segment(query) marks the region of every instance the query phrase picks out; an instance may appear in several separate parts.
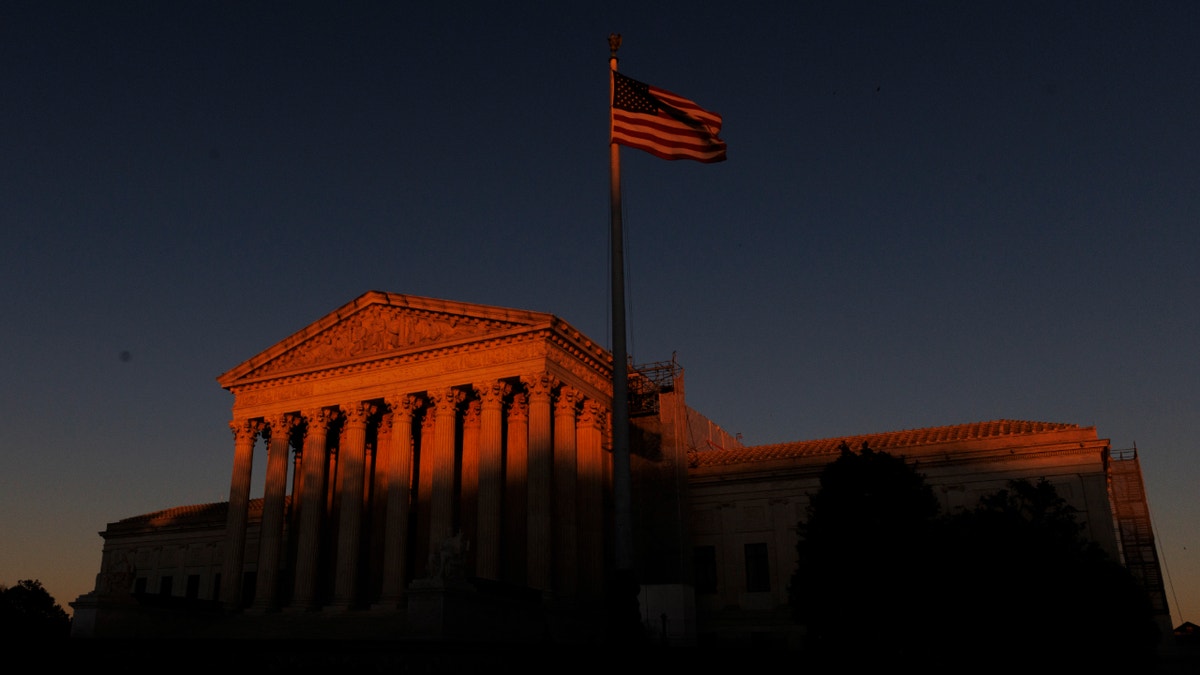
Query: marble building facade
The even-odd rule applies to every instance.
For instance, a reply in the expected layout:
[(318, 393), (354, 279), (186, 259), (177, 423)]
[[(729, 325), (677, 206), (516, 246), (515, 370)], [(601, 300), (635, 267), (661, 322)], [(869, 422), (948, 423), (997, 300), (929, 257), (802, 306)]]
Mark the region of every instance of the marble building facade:
[[(218, 377), (219, 384), (233, 394), (230, 449), (233, 459), (228, 502), (170, 508), (108, 524), (95, 591), (75, 600), (76, 634), (96, 636), (198, 634), (237, 614), (241, 630), (291, 616), (368, 616), (381, 633), (470, 630), (471, 619), (505, 627), (508, 637), (543, 636), (548, 627), (578, 636), (594, 635), (612, 558), (611, 355), (587, 336), (550, 314), (370, 291)], [(795, 640), (796, 628), (786, 619), (787, 579), (795, 565), (795, 531), (823, 467), (845, 442), (900, 454), (917, 462), (949, 510), (964, 508), (1012, 478), (1048, 478), (1080, 513), (1091, 537), (1118, 557), (1124, 553), (1110, 488), (1111, 451), (1093, 428), (1037, 422), (1001, 421), (749, 448), (686, 404), (683, 370), (672, 362), (631, 375), (631, 430), (636, 555), (645, 625), (664, 640), (688, 644), (699, 638)], [(265, 476), (252, 476), (254, 453), (266, 453)]]

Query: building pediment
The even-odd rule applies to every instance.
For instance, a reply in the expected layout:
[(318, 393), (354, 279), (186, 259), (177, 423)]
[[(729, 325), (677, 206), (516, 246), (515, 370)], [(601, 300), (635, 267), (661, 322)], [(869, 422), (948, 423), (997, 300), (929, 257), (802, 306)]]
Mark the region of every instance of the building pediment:
[(221, 385), (228, 389), (243, 383), (320, 370), (408, 353), (455, 346), (553, 324), (556, 319), (550, 314), (380, 292), (369, 292), (324, 317), (217, 378)]

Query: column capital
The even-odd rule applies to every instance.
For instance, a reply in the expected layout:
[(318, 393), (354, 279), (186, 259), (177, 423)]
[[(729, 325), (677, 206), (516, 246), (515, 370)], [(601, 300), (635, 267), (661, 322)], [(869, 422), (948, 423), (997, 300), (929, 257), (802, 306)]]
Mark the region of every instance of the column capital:
[(311, 429), (318, 427), (324, 430), (328, 430), (329, 426), (337, 419), (339, 413), (336, 409), (326, 408), (322, 407), (320, 408), (313, 408), (302, 411), (301, 416)]
[(473, 399), (467, 403), (464, 419), (466, 425), (471, 426), (478, 426), (480, 422), (481, 404), (480, 399)]
[(384, 429), (391, 429), (396, 418), (401, 417), (411, 420), (415, 412), (423, 403), (422, 398), (409, 394), (396, 394), (385, 397), (383, 407), (387, 414), (383, 415), (380, 421), (380, 427)]
[(254, 442), (263, 429), (263, 424), (260, 420), (242, 419), (235, 419), (228, 424), (235, 438), (235, 442), (248, 441)]
[(555, 404), (555, 409), (556, 415), (563, 415), (574, 414), (577, 406), (583, 397), (579, 391), (569, 386), (563, 385), (560, 389)]
[(346, 425), (349, 427), (365, 427), (370, 419), (377, 412), (377, 407), (373, 404), (359, 401), (350, 403), (342, 404), (339, 406), (345, 416)]
[(528, 394), (531, 399), (551, 396), (552, 391), (559, 383), (557, 379), (547, 372), (522, 376), (521, 380), (525, 387)]
[(440, 413), (455, 409), (458, 404), (465, 399), (465, 393), (459, 389), (454, 387), (446, 387), (435, 390), (431, 390), (427, 392), (429, 400), (435, 410)]
[(484, 406), (497, 406), (501, 405), (504, 398), (511, 392), (512, 388), (511, 384), (498, 380), (493, 381), (473, 384), (472, 386), (479, 399)]
[(423, 405), (423, 401), (421, 398), (409, 393), (395, 394), (385, 397), (384, 404), (390, 413), (406, 413), (410, 415)]
[(606, 410), (600, 403), (594, 399), (584, 399), (582, 406), (579, 421), (581, 424), (598, 428), (602, 428), (607, 414)]
[(264, 422), (274, 431), (282, 431), (289, 430), (299, 423), (299, 418), (295, 415), (288, 413), (282, 413), (264, 417)]
[(528, 406), (526, 394), (519, 392), (515, 392), (512, 396), (509, 408), (509, 419), (513, 420), (528, 421)]
[(293, 430), (300, 422), (300, 418), (295, 415), (287, 413), (281, 413), (264, 417), (264, 425), (262, 431), (264, 439), (289, 439)]

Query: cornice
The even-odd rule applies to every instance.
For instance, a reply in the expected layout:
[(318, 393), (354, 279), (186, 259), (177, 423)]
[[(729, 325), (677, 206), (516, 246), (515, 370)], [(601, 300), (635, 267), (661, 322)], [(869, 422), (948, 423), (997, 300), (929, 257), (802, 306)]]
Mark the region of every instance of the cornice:
[[(180, 506), (127, 518), (108, 524), (106, 528), (100, 535), (105, 539), (113, 537), (131, 537), (143, 534), (158, 534), (170, 531), (210, 530), (215, 526), (223, 528), (227, 517), (228, 502), (217, 502), (206, 504)], [(256, 523), (261, 519), (262, 507), (262, 498), (249, 499), (247, 515), (248, 523)], [(285, 496), (285, 505), (290, 500), (290, 496)]]
[[(879, 450), (905, 459), (922, 473), (926, 469), (983, 464), (1028, 464), (1047, 458), (1074, 456), (1094, 458), (1099, 462), (1109, 443), (1098, 440), (1093, 442), (1071, 444), (1051, 443), (1044, 447), (1015, 445), (1008, 448), (973, 450), (967, 446), (950, 450), (929, 447), (925, 452), (910, 453), (888, 449)], [(757, 482), (767, 478), (777, 481), (817, 478), (828, 463), (834, 461), (840, 451), (785, 458), (747, 459), (740, 461), (731, 460), (719, 463), (697, 464), (694, 457), (689, 457), (688, 473), (690, 484), (724, 484), (738, 482)], [(911, 447), (902, 450), (922, 450)]]
[(227, 387), (235, 396), (285, 386), (329, 380), (345, 376), (385, 370), (447, 358), (496, 350), (516, 346), (546, 346), (537, 356), (549, 359), (555, 352), (568, 356), (559, 365), (578, 369), (576, 375), (593, 383), (607, 380), (611, 372), (611, 357), (603, 350), (574, 330), (574, 335), (556, 330), (568, 325), (561, 321), (558, 326), (548, 323), (539, 326), (525, 327), (483, 337), (440, 344), (426, 348), (397, 352), (382, 356), (376, 355), (315, 368), (308, 368), (243, 379)]
[(843, 444), (856, 452), (864, 442), (875, 450), (897, 455), (943, 451), (956, 453), (966, 450), (977, 452), (995, 451), (1008, 452), (1014, 447), (1107, 443), (1098, 439), (1094, 428), (1070, 424), (1015, 420), (996, 420), (928, 428), (762, 445), (698, 453), (695, 459), (699, 465), (723, 465), (776, 460), (794, 460), (801, 457), (837, 457)]

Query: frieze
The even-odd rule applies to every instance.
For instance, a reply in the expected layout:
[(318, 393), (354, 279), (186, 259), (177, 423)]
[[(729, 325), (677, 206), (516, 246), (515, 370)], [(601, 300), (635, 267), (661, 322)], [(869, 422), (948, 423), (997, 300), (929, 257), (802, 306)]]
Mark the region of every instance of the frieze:
[(537, 343), (526, 343), (509, 345), (500, 349), (473, 350), (448, 353), (436, 359), (439, 372), (460, 372), (505, 363), (539, 358), (545, 355), (545, 350), (543, 346)]
[(258, 405), (296, 399), (313, 395), (316, 391), (313, 383), (307, 382), (288, 385), (278, 386), (267, 389), (252, 391), (245, 391), (237, 393), (237, 402), (239, 406)]

